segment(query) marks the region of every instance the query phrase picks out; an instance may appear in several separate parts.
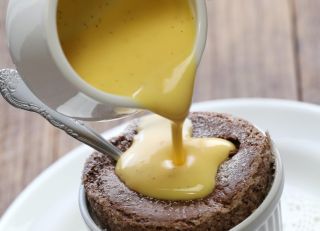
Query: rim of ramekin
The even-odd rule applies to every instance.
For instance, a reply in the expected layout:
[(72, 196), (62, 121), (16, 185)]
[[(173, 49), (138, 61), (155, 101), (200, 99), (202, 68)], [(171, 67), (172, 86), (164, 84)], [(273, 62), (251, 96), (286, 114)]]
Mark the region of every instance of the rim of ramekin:
[[(248, 229), (253, 230), (257, 229), (264, 224), (264, 223), (272, 214), (280, 202), (280, 198), (283, 190), (284, 184), (284, 172), (282, 163), (279, 151), (275, 146), (273, 141), (270, 138), (271, 147), (273, 154), (275, 158), (275, 170), (274, 179), (270, 190), (268, 194), (264, 200), (256, 210), (248, 217), (243, 221), (229, 231), (247, 231)], [(85, 190), (82, 184), (79, 191), (79, 206), (82, 217), (88, 227), (92, 231), (103, 231), (93, 220), (89, 212)]]

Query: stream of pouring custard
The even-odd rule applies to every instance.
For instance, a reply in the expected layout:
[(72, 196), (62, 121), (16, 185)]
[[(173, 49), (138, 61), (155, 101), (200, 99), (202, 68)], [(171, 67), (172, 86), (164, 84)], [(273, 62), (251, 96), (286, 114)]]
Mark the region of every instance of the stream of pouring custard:
[[(146, 195), (162, 199), (170, 199), (179, 200), (199, 198), (213, 190), (215, 174), (220, 163), (227, 158), (228, 154), (234, 147), (230, 142), (213, 139), (201, 139), (183, 138), (183, 124), (188, 114), (192, 98), (196, 67), (194, 52), (196, 36), (196, 24), (195, 17), (190, 1), (182, 0), (60, 0), (58, 5), (57, 18), (58, 31), (62, 47), (70, 64), (83, 80), (102, 91), (118, 95), (130, 97), (143, 107), (170, 120), (158, 119), (152, 123), (143, 120), (139, 126), (139, 134), (135, 139), (133, 145), (120, 159), (116, 168), (117, 175), (131, 188)], [(164, 164), (171, 162), (168, 166), (163, 168)], [(223, 158), (213, 157), (221, 154)], [(207, 177), (198, 177), (203, 173)], [(193, 185), (196, 181), (198, 186)], [(191, 181), (186, 179), (191, 177)], [(195, 189), (190, 191), (190, 187)]]

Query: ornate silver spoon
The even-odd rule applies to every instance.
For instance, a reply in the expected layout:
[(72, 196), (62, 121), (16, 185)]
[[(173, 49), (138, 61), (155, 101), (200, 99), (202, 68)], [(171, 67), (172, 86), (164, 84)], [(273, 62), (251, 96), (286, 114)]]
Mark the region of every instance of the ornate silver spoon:
[(117, 148), (107, 141), (100, 135), (79, 121), (63, 115), (51, 109), (43, 103), (35, 96), (33, 94), (23, 81), (16, 70), (12, 69), (2, 69), (0, 72), (0, 92), (4, 99), (13, 106), (17, 108), (32, 112), (38, 113), (48, 121), (54, 126), (64, 131), (69, 135), (74, 138), (90, 146), (96, 150), (104, 154), (111, 156), (113, 159), (118, 160), (122, 152)]

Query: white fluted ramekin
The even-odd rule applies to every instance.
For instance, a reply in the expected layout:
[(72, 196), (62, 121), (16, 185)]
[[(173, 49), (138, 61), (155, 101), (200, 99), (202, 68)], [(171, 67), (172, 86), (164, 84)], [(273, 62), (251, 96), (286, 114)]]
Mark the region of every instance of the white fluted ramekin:
[(280, 199), (283, 191), (284, 183), (284, 174), (283, 167), (279, 151), (274, 147), (274, 143), (270, 138), (270, 142), (272, 146), (272, 150), (275, 157), (275, 174), (274, 181), (270, 190), (264, 201), (262, 203), (249, 217), (239, 224), (229, 231), (283, 231), (282, 222), (281, 210)]
[[(264, 201), (262, 203), (249, 217), (239, 224), (229, 231), (282, 231), (282, 222), (280, 200), (283, 191), (284, 181), (284, 175), (283, 168), (279, 152), (274, 146), (273, 142), (271, 141), (274, 157), (275, 155), (275, 174), (274, 181), (270, 190)], [(81, 214), (84, 220), (88, 227), (92, 231), (102, 231), (93, 220), (90, 215), (87, 205), (86, 194), (83, 186), (81, 186), (79, 196), (79, 203)]]

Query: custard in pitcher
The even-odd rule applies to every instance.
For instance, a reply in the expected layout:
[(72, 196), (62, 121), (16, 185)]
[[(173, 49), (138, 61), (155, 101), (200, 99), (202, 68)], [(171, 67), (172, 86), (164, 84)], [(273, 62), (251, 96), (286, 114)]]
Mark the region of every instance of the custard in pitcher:
[(194, 49), (196, 34), (196, 24), (190, 1), (186, 0), (97, 0), (90, 1), (80, 0), (60, 0), (58, 8), (58, 28), (61, 42), (65, 55), (76, 72), (87, 82), (93, 86), (105, 92), (123, 96), (128, 96), (133, 98), (140, 104), (156, 113), (173, 120), (184, 120), (188, 112), (192, 96), (196, 65), (194, 57)]

